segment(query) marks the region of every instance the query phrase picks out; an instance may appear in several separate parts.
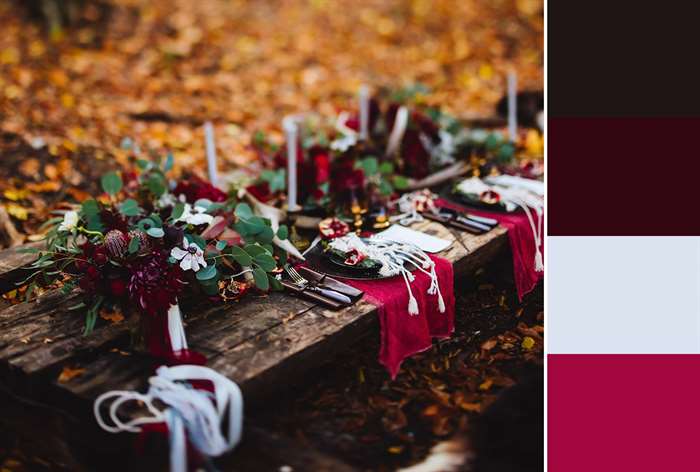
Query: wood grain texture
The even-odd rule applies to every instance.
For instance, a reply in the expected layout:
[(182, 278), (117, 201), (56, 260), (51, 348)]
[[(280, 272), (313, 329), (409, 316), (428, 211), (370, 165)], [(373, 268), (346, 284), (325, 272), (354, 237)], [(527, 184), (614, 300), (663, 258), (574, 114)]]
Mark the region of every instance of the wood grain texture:
[(4, 293), (16, 288), (16, 282), (31, 274), (24, 268), (33, 262), (37, 258), (36, 254), (20, 252), (23, 249), (36, 248), (40, 248), (44, 246), (44, 242), (34, 242), (8, 249), (0, 250), (0, 293)]

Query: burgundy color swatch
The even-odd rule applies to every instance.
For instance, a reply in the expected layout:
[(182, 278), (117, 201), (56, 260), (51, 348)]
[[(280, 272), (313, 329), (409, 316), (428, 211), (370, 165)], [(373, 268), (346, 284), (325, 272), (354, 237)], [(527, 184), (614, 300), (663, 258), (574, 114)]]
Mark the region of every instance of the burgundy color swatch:
[(548, 355), (548, 470), (552, 472), (685, 471), (700, 470), (698, 455), (697, 429), (700, 419), (700, 355)]
[(548, 160), (547, 179), (549, 224), (547, 233), (552, 236), (681, 236), (700, 235), (700, 218), (696, 217), (700, 193), (700, 118), (646, 118), (632, 117), (610, 118), (562, 118), (549, 118), (548, 125)]

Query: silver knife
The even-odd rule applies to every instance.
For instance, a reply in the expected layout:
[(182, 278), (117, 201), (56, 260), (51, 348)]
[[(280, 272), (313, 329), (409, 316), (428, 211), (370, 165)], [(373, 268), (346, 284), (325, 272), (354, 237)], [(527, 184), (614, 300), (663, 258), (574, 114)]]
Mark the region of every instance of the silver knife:
[(321, 294), (326, 297), (345, 304), (351, 304), (352, 300), (347, 296), (338, 292), (331, 290), (322, 288), (317, 286), (307, 285), (304, 289), (314, 291)]
[(455, 220), (466, 225), (471, 226), (480, 230), (487, 232), (493, 228), (491, 226), (478, 222), (460, 215)]
[(478, 222), (491, 226), (496, 226), (499, 224), (498, 220), (491, 218), (479, 216), (468, 213), (467, 212), (464, 216), (469, 219)]

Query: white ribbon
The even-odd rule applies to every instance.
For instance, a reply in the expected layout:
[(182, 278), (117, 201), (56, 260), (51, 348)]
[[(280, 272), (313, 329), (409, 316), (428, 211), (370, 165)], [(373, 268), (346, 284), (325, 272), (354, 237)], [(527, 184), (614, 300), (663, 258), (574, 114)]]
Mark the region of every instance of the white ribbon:
[(168, 318), (168, 329), (172, 351), (175, 352), (188, 348), (184, 327), (182, 321), (181, 313), (178, 303), (170, 306), (167, 314)]
[[(165, 422), (168, 428), (170, 447), (170, 471), (175, 472), (187, 472), (186, 431), (192, 444), (204, 457), (217, 457), (233, 449), (240, 441), (242, 432), (243, 412), (243, 399), (239, 387), (229, 379), (206, 367), (191, 365), (181, 365), (172, 367), (161, 366), (149, 380), (150, 387), (146, 394), (130, 391), (112, 391), (104, 393), (97, 398), (93, 408), (97, 423), (106, 431), (113, 433), (126, 432), (139, 433), (141, 425)], [(118, 410), (121, 405), (130, 401), (137, 401), (145, 405), (151, 416), (143, 416), (124, 422), (118, 417)], [(194, 379), (211, 381), (214, 387), (213, 398), (212, 393), (194, 388), (185, 381)], [(105, 400), (115, 398), (108, 409), (111, 425), (106, 423), (102, 417), (101, 405)], [(168, 406), (164, 411), (154, 407), (154, 400), (158, 400)], [(227, 420), (228, 428), (226, 435), (222, 433), (222, 427)]]

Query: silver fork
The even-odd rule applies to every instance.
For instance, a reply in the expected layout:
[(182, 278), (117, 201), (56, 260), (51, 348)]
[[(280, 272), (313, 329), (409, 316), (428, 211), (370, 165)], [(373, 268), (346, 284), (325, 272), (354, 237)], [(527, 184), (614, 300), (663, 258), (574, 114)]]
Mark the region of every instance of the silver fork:
[(285, 264), (284, 269), (290, 276), (295, 283), (302, 288), (308, 290), (315, 291), (327, 297), (340, 302), (348, 304), (352, 303), (351, 299), (345, 295), (335, 291), (311, 285), (311, 283), (297, 272), (296, 269), (289, 264)]

